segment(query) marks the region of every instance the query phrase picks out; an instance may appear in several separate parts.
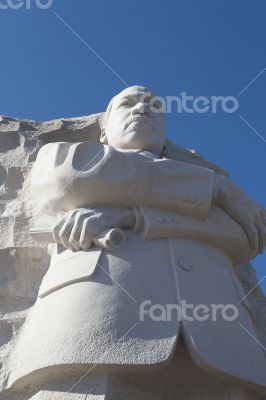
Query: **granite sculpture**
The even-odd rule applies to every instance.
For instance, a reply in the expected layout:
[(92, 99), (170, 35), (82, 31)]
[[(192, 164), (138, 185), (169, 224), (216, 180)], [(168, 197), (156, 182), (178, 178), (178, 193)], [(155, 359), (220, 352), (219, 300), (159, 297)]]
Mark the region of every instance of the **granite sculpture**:
[[(28, 222), (25, 236), (36, 253), (39, 263), (45, 259), (47, 264), (36, 279), (38, 290), (36, 302), (34, 294), (8, 352), (3, 383), (3, 395), (8, 398), (49, 399), (233, 399), (264, 399), (266, 392), (266, 359), (262, 341), (266, 339), (259, 321), (263, 320), (263, 295), (259, 305), (254, 303), (256, 284), (249, 261), (264, 250), (266, 239), (266, 211), (234, 184), (225, 171), (192, 152), (175, 146), (166, 139), (163, 112), (159, 103), (156, 111), (150, 107), (150, 99), (155, 95), (146, 87), (134, 86), (123, 91), (112, 99), (105, 114), (94, 117), (65, 122), (57, 131), (54, 127), (56, 123), (36, 124), (36, 137), (30, 141), (33, 151), (24, 163), (35, 162), (23, 188), (24, 213)], [(215, 319), (200, 320), (181, 318), (164, 319), (141, 313), (146, 305), (178, 305), (185, 301), (193, 306), (234, 305), (238, 311), (237, 319), (228, 321), (218, 312)], [(111, 237), (118, 248), (110, 248), (111, 231), (119, 235)], [(44, 244), (39, 244), (30, 237), (30, 228), (34, 227), (35, 239)], [(46, 242), (52, 258), (47, 262)], [(250, 294), (245, 282), (254, 284)]]

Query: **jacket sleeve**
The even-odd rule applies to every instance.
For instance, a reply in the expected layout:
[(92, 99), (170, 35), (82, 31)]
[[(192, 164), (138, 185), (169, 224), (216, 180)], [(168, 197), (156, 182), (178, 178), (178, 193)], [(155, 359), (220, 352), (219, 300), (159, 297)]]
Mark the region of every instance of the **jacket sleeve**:
[(32, 171), (31, 187), (33, 203), (38, 214), (53, 214), (81, 207), (95, 207), (110, 206), (121, 207), (148, 206), (169, 211), (174, 211), (200, 219), (204, 219), (210, 209), (213, 197), (215, 173), (210, 170), (187, 163), (166, 159), (155, 160), (144, 157), (137, 153), (119, 151), (109, 146), (91, 142), (81, 143), (51, 143), (43, 146), (39, 153)]
[(256, 256), (256, 250), (250, 249), (247, 237), (242, 227), (220, 208), (215, 206), (211, 208), (205, 220), (196, 219), (179, 213), (166, 211), (144, 206), (138, 207), (139, 218), (142, 222), (138, 231), (145, 240), (149, 240), (171, 238), (178, 237), (176, 238), (195, 240), (212, 246), (220, 250), (227, 255), (232, 261), (236, 265), (242, 264), (252, 259)]

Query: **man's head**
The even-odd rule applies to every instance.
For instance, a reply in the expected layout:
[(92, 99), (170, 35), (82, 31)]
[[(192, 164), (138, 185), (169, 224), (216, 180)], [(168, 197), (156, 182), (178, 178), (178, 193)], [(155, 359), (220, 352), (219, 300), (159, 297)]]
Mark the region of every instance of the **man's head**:
[(101, 141), (110, 145), (116, 148), (127, 149), (137, 149), (149, 151), (160, 155), (165, 143), (165, 136), (164, 117), (162, 105), (150, 89), (140, 86), (133, 86), (124, 90), (113, 98), (109, 104), (106, 112), (103, 131), (101, 137)]

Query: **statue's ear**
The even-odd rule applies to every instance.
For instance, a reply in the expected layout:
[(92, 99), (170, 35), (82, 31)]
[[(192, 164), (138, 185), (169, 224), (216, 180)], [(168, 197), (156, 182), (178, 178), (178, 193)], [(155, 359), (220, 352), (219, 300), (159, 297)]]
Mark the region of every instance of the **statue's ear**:
[(106, 132), (105, 134), (105, 129), (102, 128), (101, 131), (100, 138), (100, 142), (104, 144), (108, 144), (107, 137)]

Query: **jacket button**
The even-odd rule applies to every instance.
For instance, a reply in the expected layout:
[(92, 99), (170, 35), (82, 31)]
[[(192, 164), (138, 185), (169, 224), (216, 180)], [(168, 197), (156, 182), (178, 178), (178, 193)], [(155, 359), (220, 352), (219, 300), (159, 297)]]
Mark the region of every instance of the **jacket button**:
[(185, 257), (181, 257), (178, 259), (178, 263), (181, 268), (187, 271), (191, 270), (193, 267), (192, 263), (186, 258)]

